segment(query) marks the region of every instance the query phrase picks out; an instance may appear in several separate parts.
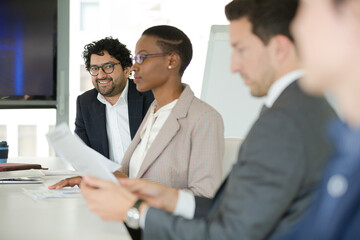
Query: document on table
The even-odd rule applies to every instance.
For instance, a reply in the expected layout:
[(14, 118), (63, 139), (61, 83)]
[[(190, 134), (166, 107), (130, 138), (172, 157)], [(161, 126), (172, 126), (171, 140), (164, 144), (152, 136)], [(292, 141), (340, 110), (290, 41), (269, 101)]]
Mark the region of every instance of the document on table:
[(120, 166), (89, 147), (76, 135), (72, 134), (68, 126), (64, 123), (62, 123), (46, 134), (47, 139), (49, 143), (55, 150), (61, 159), (69, 162), (73, 167), (77, 171), (82, 175), (87, 174), (99, 178), (112, 181), (118, 184), (116, 177), (112, 173), (120, 168)]
[(49, 198), (77, 198), (82, 196), (80, 188), (76, 187), (70, 188), (66, 187), (66, 188), (56, 190), (42, 189), (36, 190), (23, 188), (23, 193), (29, 196), (35, 200), (37, 200)]
[(61, 169), (57, 170), (39, 170), (46, 176), (77, 176), (82, 175), (79, 172), (71, 170), (66, 170)]

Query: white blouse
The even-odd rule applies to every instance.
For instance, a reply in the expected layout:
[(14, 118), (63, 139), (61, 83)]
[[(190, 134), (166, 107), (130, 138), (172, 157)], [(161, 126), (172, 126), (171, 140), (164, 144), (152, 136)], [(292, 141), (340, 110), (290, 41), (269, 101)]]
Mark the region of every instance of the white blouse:
[(130, 160), (129, 167), (129, 178), (136, 178), (137, 175), (144, 160), (146, 155), (154, 140), (160, 131), (163, 125), (170, 115), (172, 110), (177, 103), (178, 99), (177, 99), (162, 107), (155, 112), (156, 106), (157, 106), (156, 102), (152, 105), (150, 109), (149, 108), (150, 113), (145, 123), (143, 128), (141, 130), (140, 135), (141, 141), (137, 146)]

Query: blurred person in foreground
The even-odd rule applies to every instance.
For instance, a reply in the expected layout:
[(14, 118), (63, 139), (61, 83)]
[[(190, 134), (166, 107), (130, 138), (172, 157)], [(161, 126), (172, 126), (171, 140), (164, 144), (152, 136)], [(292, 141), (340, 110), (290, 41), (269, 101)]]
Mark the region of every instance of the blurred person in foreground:
[(315, 1), (302, 1), (301, 6), (292, 27), (307, 73), (306, 77), (302, 79), (301, 84), (305, 90), (313, 94), (321, 94), (325, 91), (332, 96), (342, 116), (343, 122), (339, 120), (331, 123), (329, 127), (329, 134), (334, 146), (333, 156), (327, 167), (317, 199), (307, 214), (290, 235), (285, 236), (280, 239), (334, 240), (338, 239), (351, 240), (360, 239), (360, 97), (360, 0), (317, 0)]

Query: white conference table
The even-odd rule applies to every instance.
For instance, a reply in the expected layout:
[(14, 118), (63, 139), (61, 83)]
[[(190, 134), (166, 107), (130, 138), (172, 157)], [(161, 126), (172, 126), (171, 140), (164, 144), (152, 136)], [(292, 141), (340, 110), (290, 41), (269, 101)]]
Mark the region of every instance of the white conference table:
[[(108, 240), (117, 239), (131, 239), (123, 223), (117, 222), (104, 222), (96, 215), (89, 210), (83, 198), (72, 198), (50, 199), (34, 200), (23, 193), (22, 188), (30, 189), (45, 189), (50, 185), (66, 177), (56, 176), (45, 176), (43, 184), (0, 184), (0, 239), (9, 240), (26, 239), (49, 240), (47, 239), (58, 240), (85, 239), (89, 240), (94, 239)], [(71, 169), (71, 167), (59, 159), (55, 158), (10, 158), (7, 162), (32, 163), (39, 163), (50, 170), (63, 169)]]

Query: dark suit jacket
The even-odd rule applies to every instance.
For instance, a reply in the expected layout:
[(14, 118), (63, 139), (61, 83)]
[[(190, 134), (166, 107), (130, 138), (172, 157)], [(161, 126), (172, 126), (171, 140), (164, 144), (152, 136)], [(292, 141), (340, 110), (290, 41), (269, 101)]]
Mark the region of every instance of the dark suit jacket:
[[(106, 107), (97, 98), (98, 91), (95, 88), (84, 93), (77, 98), (77, 108), (75, 124), (75, 133), (90, 147), (108, 158), (109, 158), (109, 150), (106, 126)], [(128, 102), (129, 124), (131, 136), (131, 140), (134, 137), (149, 107), (154, 99), (152, 92), (150, 91), (142, 93), (137, 91), (136, 86), (132, 80), (129, 80), (128, 93)]]
[(144, 239), (247, 239), (256, 240), (278, 235), (286, 231), (299, 219), (311, 202), (315, 185), (321, 176), (323, 166), (330, 152), (330, 146), (325, 139), (323, 132), (326, 122), (331, 118), (335, 117), (335, 113), (325, 100), (308, 96), (302, 93), (296, 81), (285, 89), (270, 109), (265, 110), (251, 128), (239, 151), (238, 160), (229, 175), (212, 200), (200, 198), (196, 198), (196, 212), (195, 219), (189, 220), (174, 216), (161, 210), (150, 208), (146, 217), (145, 228), (143, 232)]

